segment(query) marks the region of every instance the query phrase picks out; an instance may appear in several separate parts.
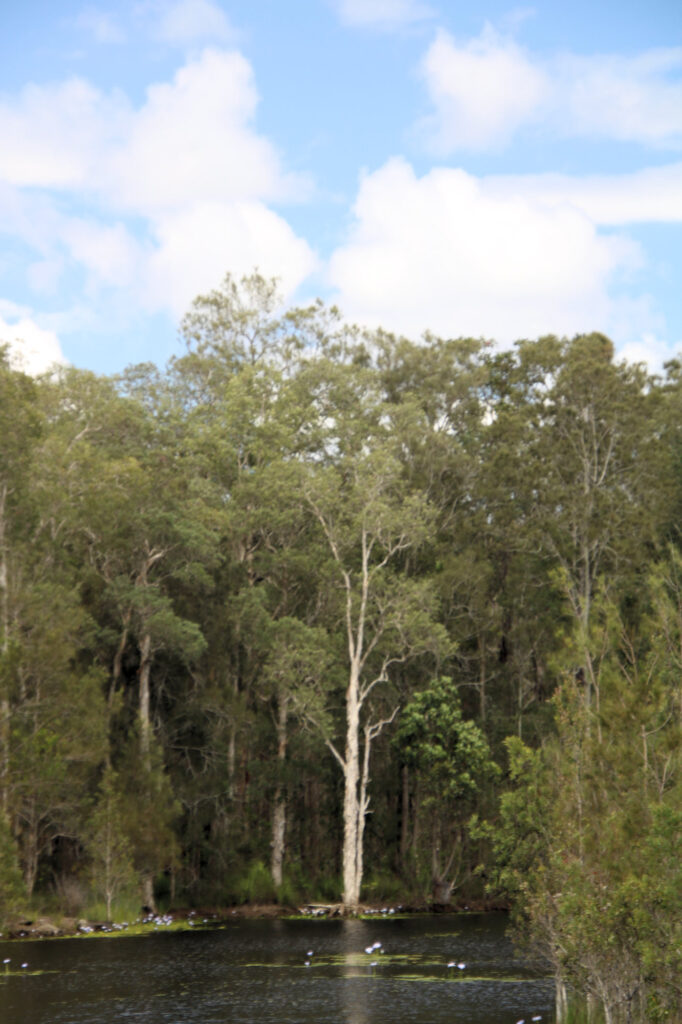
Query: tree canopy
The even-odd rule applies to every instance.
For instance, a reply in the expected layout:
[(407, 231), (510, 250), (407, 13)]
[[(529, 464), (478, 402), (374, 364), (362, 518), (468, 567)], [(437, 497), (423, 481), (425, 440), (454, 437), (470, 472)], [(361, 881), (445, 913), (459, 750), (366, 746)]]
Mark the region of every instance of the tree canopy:
[(256, 899), (341, 901), (352, 912), (366, 899), (396, 892), (417, 905), (500, 900), (515, 906), (556, 973), (559, 1012), (568, 989), (600, 1001), (607, 1021), (669, 1019), (680, 999), (680, 919), (682, 556), (677, 511), (682, 501), (679, 364), (670, 364), (663, 379), (619, 360), (602, 334), (520, 341), (504, 353), (478, 339), (427, 337), (419, 341), (350, 327), (321, 303), (285, 311), (273, 283), (255, 275), (198, 298), (181, 325), (187, 351), (162, 370), (143, 364), (109, 379), (67, 367), (34, 381), (0, 360), (0, 830), (1, 915), (70, 885), (71, 901), (105, 900), (107, 917), (125, 897), (152, 905), (166, 894), (194, 905)]

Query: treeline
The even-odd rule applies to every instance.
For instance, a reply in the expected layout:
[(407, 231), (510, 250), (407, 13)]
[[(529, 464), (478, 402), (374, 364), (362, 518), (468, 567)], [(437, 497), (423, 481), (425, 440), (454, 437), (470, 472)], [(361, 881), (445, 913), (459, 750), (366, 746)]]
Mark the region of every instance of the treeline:
[(0, 360), (0, 908), (6, 917), (29, 898), (60, 900), (64, 910), (100, 898), (108, 914), (127, 893), (151, 906), (162, 896), (187, 905), (226, 904), (245, 899), (342, 900), (351, 911), (363, 900), (509, 898), (556, 970), (559, 1011), (568, 987), (601, 1004), (606, 1020), (675, 1019), (682, 971), (682, 562), (679, 527), (682, 496), (682, 369), (675, 361), (660, 379), (614, 358), (612, 342), (600, 334), (519, 342), (506, 353), (481, 340), (426, 338), (422, 343), (350, 328), (321, 303), (280, 313), (275, 285), (255, 275), (197, 299), (181, 326), (187, 350), (163, 371), (142, 364), (113, 379), (70, 368), (34, 381)]

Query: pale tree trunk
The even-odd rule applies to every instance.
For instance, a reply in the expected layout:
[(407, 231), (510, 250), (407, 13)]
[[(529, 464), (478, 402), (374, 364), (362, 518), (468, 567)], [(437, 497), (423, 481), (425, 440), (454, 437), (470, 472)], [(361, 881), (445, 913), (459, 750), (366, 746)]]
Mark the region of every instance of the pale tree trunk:
[[(139, 703), (140, 747), (144, 769), (147, 773), (151, 772), (151, 723), (150, 676), (152, 657), (152, 647), (150, 634), (145, 633), (140, 646), (141, 661), (139, 674), (140, 682)], [(142, 875), (143, 903), (151, 911), (156, 911), (154, 896), (154, 878), (153, 871), (143, 868)]]
[(154, 885), (153, 872), (145, 871), (142, 876), (143, 905), (150, 911), (156, 912), (156, 906), (154, 896)]
[[(144, 631), (140, 645), (139, 690), (139, 714), (141, 751), (146, 767), (150, 769), (151, 729), (151, 715), (150, 678), (153, 655), (152, 638), (148, 628), (148, 624), (143, 616)], [(167, 555), (167, 550), (150, 548), (147, 543), (147, 555), (142, 564), (135, 585), (143, 590), (147, 588), (149, 574), (152, 568)], [(126, 629), (128, 623), (123, 621)]]
[(369, 806), (368, 788), (371, 745), (374, 734), (374, 727), (369, 723), (364, 726), (364, 742), (362, 766), (362, 772), (360, 780), (358, 817), (357, 863), (358, 877), (358, 897), (364, 871), (364, 836), (366, 817)]
[[(144, 627), (139, 649), (140, 655), (139, 678), (139, 695), (138, 718), (140, 730), (140, 748), (143, 770), (150, 776), (152, 767), (151, 750), (152, 731), (151, 710), (151, 670), (153, 658), (152, 636), (143, 617)], [(167, 550), (150, 548), (147, 544), (147, 556), (143, 562), (135, 585), (143, 589), (147, 589), (149, 573), (153, 566), (167, 554)], [(143, 904), (152, 911), (156, 910), (154, 895), (154, 867), (144, 867), (141, 872)]]
[(364, 743), (361, 761), (359, 740), (361, 727), (360, 716), (364, 698), (356, 665), (352, 664), (346, 699), (346, 756), (343, 760), (330, 742), (328, 744), (342, 768), (344, 775), (344, 830), (343, 853), (343, 904), (346, 912), (356, 913), (358, 909), (364, 868), (363, 858), (365, 821), (369, 805), (368, 795), (370, 760), (372, 742), (395, 717), (398, 707), (386, 719), (364, 725), (363, 731)]
[[(435, 817), (432, 826), (432, 866), (431, 870), (432, 884), (432, 898), (434, 903), (438, 905), (445, 905), (451, 903), (452, 893), (459, 878), (462, 858), (461, 837), (458, 831), (453, 839), (447, 859), (443, 863), (443, 837), (442, 823)], [(459, 854), (455, 870), (453, 870), (456, 854)]]
[(282, 887), (283, 877), (283, 865), (285, 850), (285, 842), (287, 811), (286, 791), (282, 778), (286, 760), (287, 738), (288, 697), (280, 696), (278, 703), (278, 708), (276, 725), (277, 731), (277, 761), (278, 779), (273, 802), (272, 846), (271, 871), (274, 885), (278, 888)]
[(343, 816), (344, 828), (343, 851), (343, 903), (346, 910), (356, 912), (359, 904), (361, 880), (361, 870), (358, 861), (360, 803), (358, 789), (360, 773), (359, 756), (360, 705), (359, 694), (359, 680), (356, 665), (352, 665), (346, 699), (346, 743), (344, 765), (344, 803)]
[(566, 987), (563, 981), (558, 976), (555, 980), (555, 1012), (556, 1024), (565, 1024), (568, 1014), (568, 1004)]
[(150, 676), (152, 657), (152, 646), (150, 633), (145, 633), (140, 646), (139, 693), (140, 748), (145, 766), (149, 771), (150, 765), (151, 734), (150, 687)]
[[(396, 717), (399, 705), (395, 706), (391, 714), (383, 720), (362, 726), (362, 710), (374, 689), (387, 681), (389, 665), (405, 660), (402, 652), (387, 656), (369, 680), (362, 680), (368, 669), (368, 661), (390, 620), (382, 619), (370, 627), (373, 580), (396, 554), (411, 546), (406, 536), (400, 533), (388, 543), (379, 541), (380, 529), (374, 534), (363, 519), (359, 535), (361, 555), (361, 565), (358, 574), (347, 568), (333, 523), (308, 495), (312, 509), (321, 525), (340, 574), (345, 598), (344, 616), (348, 657), (348, 681), (345, 704), (346, 728), (344, 758), (326, 735), (325, 742), (339, 764), (344, 777), (342, 873), (343, 877), (343, 908), (348, 913), (356, 913), (359, 905), (363, 871), (363, 845), (365, 817), (368, 807), (369, 762), (372, 740)], [(360, 730), (364, 730), (364, 750), (361, 764), (360, 747)], [(384, 545), (382, 553), (373, 565), (372, 560), (380, 543)]]
[[(139, 690), (139, 742), (143, 768), (147, 773), (152, 771), (152, 721), (150, 683), (150, 678), (152, 670), (152, 637), (145, 632), (140, 645)], [(142, 903), (155, 912), (157, 908), (154, 898), (154, 871), (142, 869)]]

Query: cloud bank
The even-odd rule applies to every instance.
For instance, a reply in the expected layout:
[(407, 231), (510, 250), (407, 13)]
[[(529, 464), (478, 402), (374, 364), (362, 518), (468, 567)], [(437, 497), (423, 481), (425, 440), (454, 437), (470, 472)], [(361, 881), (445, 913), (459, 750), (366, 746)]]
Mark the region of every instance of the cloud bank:
[[(502, 177), (478, 178), (459, 169), (437, 168), (420, 178), (403, 158), (395, 158), (362, 179), (347, 240), (332, 256), (328, 273), (340, 307), (358, 321), (418, 335), (426, 329), (448, 336), (487, 336), (505, 345), (520, 337), (534, 337), (548, 332), (570, 334), (614, 325), (619, 317), (618, 302), (611, 297), (615, 286), (642, 263), (640, 248), (624, 234), (598, 231), (600, 197), (612, 200), (606, 207), (611, 224), (620, 201), (622, 223), (650, 204), (642, 179), (632, 175), (630, 193), (624, 185), (619, 199), (611, 196), (607, 179), (587, 188), (581, 180), (553, 179), (543, 193), (536, 183)], [(682, 208), (682, 185), (671, 186), (678, 204)], [(666, 179), (666, 169), (651, 173)]]
[[(150, 85), (143, 103), (136, 109), (118, 89), (106, 94), (79, 77), (49, 86), (28, 85), (16, 99), (0, 102), (0, 136), (7, 141), (0, 151), (0, 210), (8, 214), (3, 228), (40, 251), (30, 273), (35, 287), (56, 290), (61, 274), (71, 267), (81, 267), (91, 294), (106, 288), (128, 288), (143, 308), (181, 314), (195, 295), (217, 284), (227, 268), (240, 275), (258, 265), (265, 274), (280, 276), (287, 293), (293, 291), (317, 264), (314, 252), (270, 204), (303, 199), (309, 187), (305, 179), (287, 174), (273, 145), (253, 127), (258, 98), (250, 64), (240, 53), (209, 48), (187, 61), (169, 81)], [(210, 5), (177, 4), (166, 13), (178, 35), (191, 35), (190, 15), (197, 31), (211, 19)], [(65, 213), (60, 197), (89, 196), (93, 211), (88, 218)]]
[(658, 148), (682, 149), (682, 47), (658, 49), (630, 57), (600, 54), (587, 56), (564, 54), (545, 60), (532, 55), (515, 42), (487, 25), (479, 37), (461, 43), (441, 29), (422, 60), (421, 74), (433, 107), (432, 112), (418, 127), (433, 151), (443, 155), (460, 150), (479, 151), (503, 147), (520, 129), (549, 131), (558, 137), (586, 137), (639, 143)]

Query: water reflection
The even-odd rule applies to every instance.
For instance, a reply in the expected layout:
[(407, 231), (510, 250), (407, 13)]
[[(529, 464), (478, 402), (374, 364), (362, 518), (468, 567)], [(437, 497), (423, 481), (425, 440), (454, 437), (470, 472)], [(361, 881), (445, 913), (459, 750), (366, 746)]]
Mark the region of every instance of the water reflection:
[[(119, 938), (60, 940), (0, 945), (0, 957), (30, 963), (26, 974), (0, 975), (0, 1021), (4, 1024), (96, 1024), (120, 1020), (136, 1024), (374, 1024), (511, 1024), (540, 1013), (547, 1024), (552, 1020), (552, 983), (518, 962), (507, 939), (503, 916), (473, 916), (359, 921), (235, 921), (220, 930)], [(452, 961), (467, 963), (466, 970), (447, 968)], [(380, 941), (384, 952), (365, 952)]]
[[(344, 1019), (348, 1024), (372, 1024), (372, 1020), (367, 1007), (367, 995), (364, 985), (358, 984), (361, 980), (358, 976), (361, 968), (359, 966), (360, 952), (363, 948), (362, 942), (366, 942), (367, 927), (365, 922), (356, 920), (343, 920), (342, 925), (342, 945), (343, 951), (342, 974), (346, 983), (341, 987)], [(365, 964), (363, 967), (366, 972), (369, 967)]]

